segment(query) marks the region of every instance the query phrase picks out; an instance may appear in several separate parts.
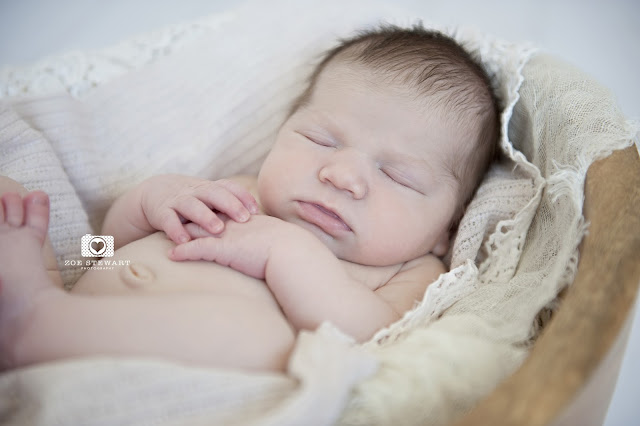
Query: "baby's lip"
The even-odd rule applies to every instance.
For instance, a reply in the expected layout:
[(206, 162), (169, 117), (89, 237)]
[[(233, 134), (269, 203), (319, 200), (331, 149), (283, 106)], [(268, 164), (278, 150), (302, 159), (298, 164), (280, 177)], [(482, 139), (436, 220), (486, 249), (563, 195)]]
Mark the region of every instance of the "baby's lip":
[(333, 209), (323, 204), (318, 202), (302, 201), (298, 201), (297, 205), (298, 209), (298, 214), (303, 220), (320, 228), (325, 232), (333, 236), (338, 236), (346, 232), (352, 232), (351, 228), (341, 216)]

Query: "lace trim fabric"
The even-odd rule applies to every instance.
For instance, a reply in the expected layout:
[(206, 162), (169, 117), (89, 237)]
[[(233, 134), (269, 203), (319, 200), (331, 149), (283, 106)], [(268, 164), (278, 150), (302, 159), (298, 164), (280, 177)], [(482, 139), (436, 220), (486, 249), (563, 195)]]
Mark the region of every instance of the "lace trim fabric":
[(458, 30), (453, 35), (481, 60), (493, 82), (494, 89), (503, 107), (501, 115), (502, 130), (499, 148), (506, 159), (501, 163), (493, 165), (468, 206), (458, 228), (448, 260), (452, 269), (429, 286), (421, 303), (405, 314), (402, 320), (377, 333), (372, 340), (380, 343), (394, 341), (411, 330), (419, 323), (428, 324), (439, 318), (452, 305), (474, 291), (484, 282), (509, 279), (514, 274), (527, 231), (537, 207), (544, 182), (537, 168), (526, 160), (523, 154), (513, 148), (507, 129), (515, 105), (519, 98), (518, 90), (523, 81), (522, 69), (537, 49), (529, 44), (513, 44), (468, 30)]

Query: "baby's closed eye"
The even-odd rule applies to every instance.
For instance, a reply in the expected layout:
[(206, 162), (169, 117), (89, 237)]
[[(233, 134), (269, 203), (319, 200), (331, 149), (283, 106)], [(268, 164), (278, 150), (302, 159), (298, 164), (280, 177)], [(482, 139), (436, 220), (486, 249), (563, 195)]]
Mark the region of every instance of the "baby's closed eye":
[(401, 172), (395, 168), (383, 166), (378, 169), (382, 172), (383, 176), (384, 175), (393, 182), (403, 187), (422, 193), (422, 192), (419, 188), (419, 186), (415, 179)]
[(326, 136), (320, 134), (316, 132), (295, 132), (302, 136), (309, 141), (317, 145), (334, 148), (336, 147), (336, 143), (332, 140)]

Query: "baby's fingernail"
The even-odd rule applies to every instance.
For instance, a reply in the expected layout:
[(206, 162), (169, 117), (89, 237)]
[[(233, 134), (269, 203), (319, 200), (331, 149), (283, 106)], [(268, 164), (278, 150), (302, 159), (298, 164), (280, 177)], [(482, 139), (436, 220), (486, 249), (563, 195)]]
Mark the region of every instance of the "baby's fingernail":
[(250, 213), (246, 211), (242, 211), (239, 215), (239, 220), (243, 222), (248, 221), (250, 217)]
[(180, 244), (185, 243), (189, 241), (189, 236), (185, 235), (183, 235), (178, 238), (178, 243)]
[(222, 231), (224, 227), (224, 223), (220, 222), (214, 222), (211, 226), (211, 230), (214, 234), (218, 233)]
[(41, 194), (38, 194), (34, 196), (30, 200), (32, 204), (46, 205), (47, 203), (47, 197)]
[(259, 210), (257, 205), (253, 204), (251, 206), (250, 204), (249, 210), (251, 214), (255, 214), (259, 213)]

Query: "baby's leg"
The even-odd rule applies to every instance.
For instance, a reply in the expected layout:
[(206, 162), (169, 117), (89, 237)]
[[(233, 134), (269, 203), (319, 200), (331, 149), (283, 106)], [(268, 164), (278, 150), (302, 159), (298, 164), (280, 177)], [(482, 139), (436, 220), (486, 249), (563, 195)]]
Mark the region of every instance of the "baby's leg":
[[(42, 247), (42, 255), (45, 267), (50, 278), (58, 287), (63, 288), (63, 281), (59, 272), (57, 263), (55, 253), (48, 237), (47, 237)], [(4, 194), (10, 192), (18, 193), (20, 196), (25, 197), (28, 192), (21, 184), (5, 176), (0, 176), (0, 197)], [(27, 260), (22, 261), (26, 264)]]
[[(46, 236), (49, 210), (47, 195), (41, 192), (29, 193), (23, 200), (17, 193), (8, 193), (1, 196), (2, 206), (0, 220), (0, 368), (9, 368), (76, 356), (107, 355), (152, 356), (202, 365), (273, 370), (284, 370), (294, 339), (293, 332), (281, 315), (273, 315), (272, 309), (262, 312), (260, 306), (239, 312), (232, 303), (199, 294), (172, 295), (168, 297), (149, 295), (134, 296), (94, 297), (68, 293), (53, 284), (43, 264), (41, 248)], [(25, 258), (29, 263), (29, 267), (24, 267)]]
[(12, 348), (24, 328), (35, 301), (41, 296), (50, 292), (63, 292), (48, 275), (43, 259), (43, 246), (47, 234), (49, 214), (49, 200), (47, 195), (39, 190), (28, 194), (23, 198), (16, 192), (6, 192), (0, 196), (0, 360), (3, 364), (10, 363)]

